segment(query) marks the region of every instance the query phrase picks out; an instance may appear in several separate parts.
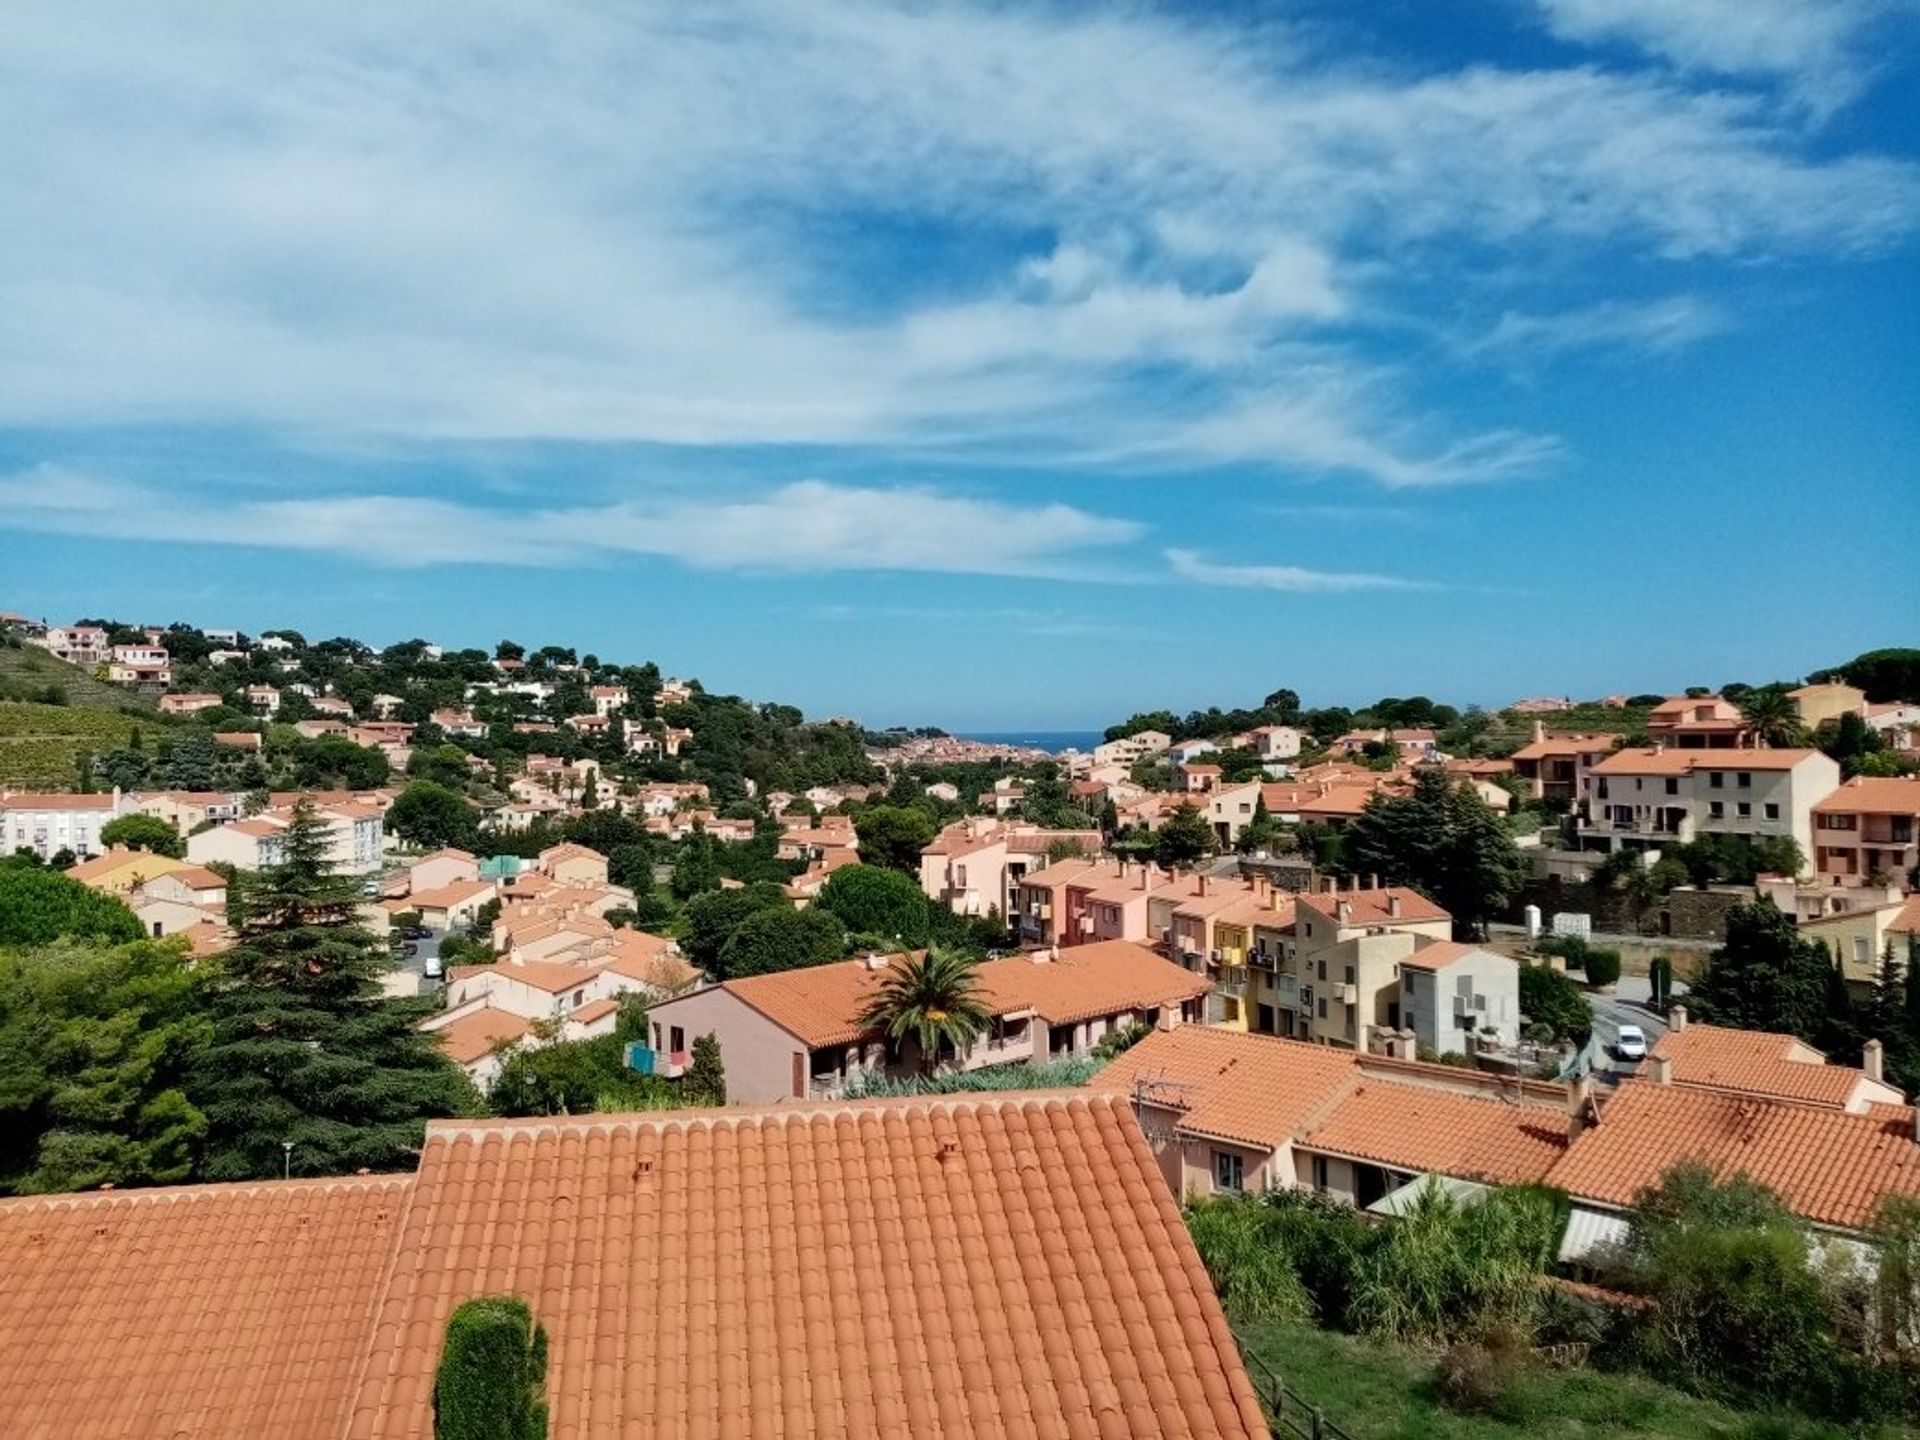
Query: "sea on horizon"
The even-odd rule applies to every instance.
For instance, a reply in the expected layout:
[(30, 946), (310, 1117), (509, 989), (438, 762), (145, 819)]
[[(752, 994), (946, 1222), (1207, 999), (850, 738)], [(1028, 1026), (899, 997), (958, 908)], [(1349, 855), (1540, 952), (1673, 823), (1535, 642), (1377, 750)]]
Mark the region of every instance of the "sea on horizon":
[(1071, 748), (1088, 752), (1103, 741), (1103, 732), (1098, 730), (1068, 731), (1027, 730), (998, 732), (971, 732), (955, 737), (978, 742), (1041, 749), (1055, 754)]

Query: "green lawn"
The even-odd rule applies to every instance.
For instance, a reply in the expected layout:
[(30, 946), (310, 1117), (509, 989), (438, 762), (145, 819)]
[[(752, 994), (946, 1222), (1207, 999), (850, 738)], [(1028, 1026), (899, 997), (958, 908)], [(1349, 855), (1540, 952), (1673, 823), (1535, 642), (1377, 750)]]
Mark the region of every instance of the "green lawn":
[(1517, 1380), (1493, 1415), (1461, 1415), (1441, 1406), (1432, 1389), (1433, 1360), (1427, 1356), (1301, 1325), (1240, 1326), (1250, 1352), (1279, 1372), (1294, 1391), (1357, 1440), (1629, 1440), (1843, 1440), (1846, 1431), (1804, 1420), (1734, 1411), (1640, 1378), (1593, 1371), (1538, 1369)]

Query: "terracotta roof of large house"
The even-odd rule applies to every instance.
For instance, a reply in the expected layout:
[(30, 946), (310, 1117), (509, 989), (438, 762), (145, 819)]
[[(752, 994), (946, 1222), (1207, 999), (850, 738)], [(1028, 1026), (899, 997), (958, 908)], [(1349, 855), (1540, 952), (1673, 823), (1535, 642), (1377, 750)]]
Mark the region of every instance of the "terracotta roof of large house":
[[(1097, 1016), (1172, 1004), (1207, 992), (1211, 982), (1131, 941), (1111, 941), (1063, 949), (1057, 958), (1040, 963), (1025, 955), (980, 963), (975, 972), (984, 1005), (997, 1016), (1032, 1010), (1050, 1023), (1065, 1024)], [(724, 982), (724, 988), (814, 1049), (852, 1043), (872, 1032), (860, 1018), (885, 981), (889, 969), (858, 959)]]
[(1692, 1022), (1661, 1037), (1652, 1054), (1668, 1059), (1673, 1082), (1845, 1107), (1865, 1078), (1863, 1070), (1827, 1063), (1825, 1056), (1788, 1034), (1733, 1029)]
[(0, 792), (0, 810), (112, 810), (117, 800), (114, 795), (97, 793), (22, 792)]
[(1496, 1185), (1540, 1182), (1568, 1150), (1568, 1119), (1564, 1106), (1521, 1104), (1411, 1085), (1369, 1081), (1336, 1101), (1327, 1118), (1302, 1137), (1302, 1145), (1405, 1170), (1438, 1173)]
[[(1404, 887), (1384, 887), (1372, 889), (1301, 893), (1296, 905), (1310, 908), (1323, 918), (1343, 926), (1357, 926), (1447, 920), (1450, 914), (1415, 890)], [(1340, 918), (1339, 907), (1343, 903), (1349, 907), (1347, 918)], [(1397, 899), (1399, 914), (1391, 913)]]
[(1776, 1191), (1794, 1211), (1815, 1222), (1847, 1229), (1869, 1224), (1882, 1198), (1889, 1194), (1920, 1195), (1920, 1145), (1916, 1145), (1914, 1110), (1885, 1104), (1861, 1116), (1824, 1106), (1634, 1079), (1624, 1082), (1601, 1111), (1601, 1118), (1575, 1141), (1546, 1180), (1577, 1198), (1624, 1207), (1675, 1164), (1700, 1162), (1724, 1177), (1742, 1173)]
[(1400, 966), (1426, 970), (1439, 970), (1482, 949), (1479, 945), (1450, 941), (1436, 941), (1420, 947), (1399, 962)]
[(119, 877), (122, 872), (130, 870), (137, 872), (136, 878), (151, 878), (196, 868), (188, 862), (150, 852), (115, 845), (103, 853), (70, 867), (64, 872), (69, 878), (88, 884), (107, 879)]
[(1920, 815), (1920, 777), (1857, 777), (1846, 781), (1812, 807), (1815, 813), (1861, 813), (1906, 816)]
[(495, 888), (491, 882), (476, 881), (455, 881), (441, 887), (413, 893), (409, 898), (410, 906), (415, 909), (432, 909), (449, 908), (468, 902), (483, 894), (491, 894)]
[(1171, 1198), (1123, 1102), (1093, 1095), (1035, 1094), (431, 1126), (386, 1291), (363, 1351), (365, 1367), (346, 1434), (358, 1440), (426, 1434), (440, 1336), (452, 1307), (473, 1294), (523, 1295), (550, 1335), (550, 1435), (559, 1440), (663, 1428), (690, 1435), (1004, 1436), (1008, 1434), (1261, 1437), (1267, 1433), (1220, 1309)]
[(457, 965), (448, 968), (449, 981), (460, 981), (489, 974), (520, 982), (549, 993), (558, 994), (590, 982), (599, 972), (601, 967), (591, 962), (577, 963), (548, 960), (519, 961), (503, 959), (491, 964)]
[(1149, 1103), (1182, 1110), (1181, 1128), (1235, 1142), (1271, 1148), (1285, 1142), (1354, 1081), (1354, 1052), (1274, 1037), (1196, 1026), (1183, 1026), (1148, 1036), (1113, 1060), (1092, 1082), (1094, 1090), (1139, 1095)]
[(1788, 770), (1820, 752), (1807, 748), (1702, 750), (1652, 747), (1633, 747), (1616, 751), (1593, 766), (1592, 773), (1599, 776), (1623, 775), (1684, 775), (1698, 769), (1759, 770)]
[(457, 1064), (465, 1064), (482, 1059), (500, 1042), (517, 1040), (531, 1031), (531, 1022), (527, 1018), (487, 1005), (458, 1017), (431, 1031), (449, 1058)]
[(189, 1187), (0, 1200), (0, 1387), (0, 1432), (12, 1437), (276, 1437), (280, 1440), (331, 1440), (345, 1430), (365, 1336), (413, 1184), (412, 1176)]

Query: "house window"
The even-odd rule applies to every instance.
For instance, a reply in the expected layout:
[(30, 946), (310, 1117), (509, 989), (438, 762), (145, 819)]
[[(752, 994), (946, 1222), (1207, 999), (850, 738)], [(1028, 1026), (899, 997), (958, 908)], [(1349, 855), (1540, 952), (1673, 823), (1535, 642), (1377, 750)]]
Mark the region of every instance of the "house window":
[(1766, 819), (1771, 820), (1778, 820), (1780, 816), (1779, 804), (1770, 802), (1764, 805), (1764, 814)]
[(1344, 982), (1352, 985), (1355, 981), (1355, 966), (1349, 965), (1344, 968)]
[(1751, 816), (1751, 803), (1742, 801), (1737, 803), (1736, 812), (1740, 818), (1747, 818)]
[(1410, 995), (1415, 991), (1415, 979), (1412, 972), (1406, 972), (1403, 977), (1403, 987), (1406, 993)]
[(1320, 1019), (1325, 1020), (1328, 1015), (1328, 1002), (1323, 997), (1317, 1001), (1317, 1014)]
[(670, 1031), (670, 1051), (679, 1052), (686, 1050), (684, 1029), (679, 1026), (671, 1026)]
[(1602, 799), (1608, 798), (1608, 782), (1605, 778), (1597, 779), (1596, 786), (1596, 792), (1598, 797)]
[(1710, 804), (1710, 815), (1715, 818), (1721, 818), (1724, 814), (1724, 804), (1720, 801), (1712, 801)]
[(1724, 775), (1722, 772), (1714, 771), (1710, 773), (1709, 780), (1710, 788), (1724, 788)]
[(1740, 788), (1751, 788), (1751, 772), (1737, 772), (1737, 786)]
[(1229, 1193), (1241, 1193), (1244, 1189), (1244, 1177), (1243, 1156), (1229, 1152), (1214, 1151), (1215, 1186), (1218, 1191)]
[(1325, 1156), (1315, 1155), (1312, 1159), (1312, 1182), (1315, 1189), (1324, 1192), (1329, 1188), (1328, 1163)]
[(1322, 959), (1316, 962), (1317, 972), (1316, 978), (1324, 982), (1327, 978), (1327, 965), (1325, 960)]
[(1678, 782), (1677, 778), (1671, 777), (1666, 778), (1664, 786), (1666, 795), (1678, 795)]

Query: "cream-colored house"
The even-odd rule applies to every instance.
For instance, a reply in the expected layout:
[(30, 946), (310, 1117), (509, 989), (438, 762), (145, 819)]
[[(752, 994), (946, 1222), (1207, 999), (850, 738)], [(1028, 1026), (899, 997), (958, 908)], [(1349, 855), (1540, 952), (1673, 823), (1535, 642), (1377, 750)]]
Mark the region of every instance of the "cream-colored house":
[(1826, 682), (1802, 686), (1788, 693), (1803, 726), (1811, 729), (1836, 722), (1847, 713), (1865, 717), (1867, 703), (1865, 692), (1857, 687), (1841, 682)]
[(1576, 826), (1583, 849), (1607, 852), (1687, 843), (1703, 834), (1792, 839), (1810, 859), (1814, 852), (1813, 808), (1840, 785), (1838, 764), (1816, 749), (1727, 748), (1683, 750), (1656, 746), (1618, 750), (1592, 767)]

